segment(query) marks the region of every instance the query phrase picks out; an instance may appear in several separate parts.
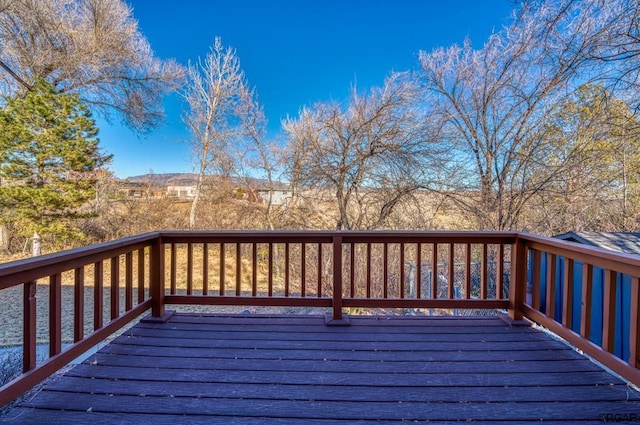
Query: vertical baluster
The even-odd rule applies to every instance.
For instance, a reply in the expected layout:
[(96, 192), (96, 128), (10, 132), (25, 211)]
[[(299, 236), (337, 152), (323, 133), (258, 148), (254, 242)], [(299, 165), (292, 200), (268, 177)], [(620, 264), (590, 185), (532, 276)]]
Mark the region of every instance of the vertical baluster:
[(125, 268), (126, 266), (125, 275), (125, 311), (131, 310), (133, 306), (133, 253), (128, 251), (125, 255)]
[(604, 277), (603, 317), (602, 342), (602, 347), (604, 350), (612, 353), (614, 351), (615, 337), (615, 324), (616, 302), (616, 281), (617, 276), (615, 271), (611, 270), (605, 270)]
[(387, 299), (388, 297), (388, 243), (384, 241), (383, 246), (383, 299)]
[(290, 281), (289, 283), (290, 275), (290, 245), (287, 241), (285, 244), (285, 255), (284, 253), (285, 259), (285, 297), (289, 297), (290, 287)]
[(371, 243), (368, 242), (366, 246), (366, 298), (369, 299), (371, 298)]
[(593, 267), (591, 264), (583, 263), (582, 284), (582, 298), (581, 321), (581, 334), (585, 339), (590, 339), (591, 335), (592, 297)]
[(465, 299), (471, 299), (471, 250), (472, 248), (470, 243), (466, 243), (465, 260)]
[(258, 276), (257, 269), (258, 271), (257, 256), (257, 243), (253, 241), (252, 248), (252, 296), (257, 296), (257, 282)]
[(487, 299), (488, 285), (487, 277), (488, 257), (488, 247), (486, 243), (483, 243), (482, 246), (481, 272), (480, 281), (481, 285), (480, 292), (480, 296), (482, 300)]
[(405, 244), (401, 242), (400, 247), (400, 298), (405, 298)]
[(219, 277), (219, 295), (224, 297), (225, 293), (225, 243), (221, 241), (219, 248), (219, 260), (220, 264)]
[(49, 307), (49, 355), (53, 356), (57, 354), (61, 351), (61, 336), (62, 322), (61, 318), (62, 298), (62, 294), (61, 290), (62, 284), (62, 278), (60, 272), (51, 276), (49, 282), (50, 295), (49, 302), (50, 306)]
[(137, 275), (137, 290), (138, 288), (137, 302), (140, 303), (144, 302), (145, 298), (145, 249), (143, 248), (138, 250)]
[(448, 253), (448, 298), (451, 299), (455, 298), (455, 285), (454, 268), (455, 248), (455, 244), (450, 243)]
[(318, 242), (318, 263), (317, 290), (317, 296), (318, 298), (322, 297), (322, 244)]
[(37, 339), (37, 314), (36, 297), (37, 281), (31, 281), (23, 284), (23, 358), (23, 372), (26, 372), (36, 367), (37, 351), (36, 341)]
[(531, 305), (533, 309), (540, 311), (541, 307), (541, 288), (540, 284), (541, 278), (541, 269), (542, 265), (541, 260), (541, 252), (537, 250), (532, 250), (533, 254), (532, 274), (531, 291)]
[(206, 296), (209, 290), (209, 251), (209, 244), (205, 242), (203, 245), (203, 262), (202, 269), (203, 275), (202, 294)]
[(170, 243), (170, 252), (171, 256), (170, 261), (171, 265), (170, 266), (170, 293), (175, 296), (176, 293), (176, 285), (177, 277), (176, 279), (177, 267), (177, 245), (174, 243)]
[(504, 244), (498, 244), (497, 264), (496, 271), (496, 299), (503, 299), (505, 295), (504, 294)]
[(554, 320), (555, 317), (556, 293), (556, 268), (557, 258), (555, 254), (547, 253), (547, 265), (546, 288), (546, 315)]
[(193, 243), (189, 242), (187, 244), (187, 282), (186, 295), (192, 295), (193, 285)]
[(419, 299), (421, 298), (422, 286), (421, 288), (422, 278), (422, 259), (421, 261), (422, 253), (422, 244), (417, 242), (416, 253), (416, 292), (415, 297)]
[(431, 288), (431, 299), (437, 299), (438, 297), (438, 243), (433, 243), (432, 256), (432, 265)]
[(638, 367), (640, 364), (640, 316), (639, 312), (640, 308), (640, 279), (637, 277), (632, 277), (631, 282), (631, 295), (630, 304), (631, 308), (630, 317), (630, 348), (629, 365), (633, 367)]
[(306, 294), (306, 244), (303, 242), (301, 245), (301, 297), (305, 298)]
[(272, 297), (273, 295), (273, 243), (270, 242), (268, 245), (268, 277), (267, 275), (268, 283), (268, 297)]
[(241, 262), (241, 243), (237, 241), (236, 246), (236, 289), (235, 293), (237, 297), (241, 295), (241, 275), (242, 271)]
[(111, 277), (110, 282), (111, 286), (110, 296), (111, 316), (111, 321), (119, 316), (119, 283), (120, 278), (119, 271), (119, 262), (120, 260), (118, 256), (111, 258), (110, 262), (111, 268)]
[(103, 282), (104, 277), (103, 268), (103, 261), (99, 261), (94, 264), (94, 330), (100, 329), (103, 325), (103, 316), (104, 312), (103, 308), (104, 303)]
[(84, 338), (84, 266), (74, 269), (74, 343)]
[(565, 264), (563, 276), (563, 307), (562, 322), (565, 327), (572, 328), (573, 324), (573, 308), (574, 286), (573, 278), (574, 276), (574, 260), (569, 258), (565, 257)]
[(350, 260), (349, 264), (350, 270), (349, 268), (350, 282), (350, 297), (354, 299), (356, 294), (355, 283), (355, 256), (356, 244), (352, 242), (350, 245)]

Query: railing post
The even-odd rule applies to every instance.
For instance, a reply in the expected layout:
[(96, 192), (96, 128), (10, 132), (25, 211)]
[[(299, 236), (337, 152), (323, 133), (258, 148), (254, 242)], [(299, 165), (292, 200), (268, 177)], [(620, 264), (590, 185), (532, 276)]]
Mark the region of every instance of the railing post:
[(342, 280), (343, 279), (342, 272), (342, 235), (335, 235), (332, 240), (333, 246), (333, 288), (332, 311), (331, 317), (326, 316), (326, 324), (329, 326), (349, 326), (349, 321), (347, 315), (343, 315), (342, 308), (342, 299), (343, 295)]
[(36, 322), (37, 318), (36, 313), (36, 297), (37, 281), (31, 281), (24, 283), (23, 304), (24, 313), (23, 322), (23, 372), (26, 372), (36, 367), (36, 330), (37, 332)]
[(630, 304), (631, 308), (630, 319), (630, 341), (629, 345), (630, 347), (629, 366), (637, 368), (639, 365), (640, 346), (640, 278), (634, 276), (631, 280), (631, 300)]
[(165, 304), (164, 300), (165, 294), (165, 279), (164, 256), (164, 244), (160, 235), (155, 240), (151, 246), (150, 259), (150, 291), (152, 311), (151, 316), (144, 319), (144, 321), (165, 322), (173, 315), (174, 311), (165, 311)]
[(62, 347), (61, 343), (62, 339), (62, 315), (62, 278), (60, 273), (55, 274), (50, 276), (49, 283), (49, 355), (50, 357), (60, 353)]
[(519, 321), (523, 320), (523, 307), (526, 297), (527, 269), (527, 249), (523, 240), (517, 237), (511, 247), (510, 283), (509, 288), (509, 318), (513, 321)]

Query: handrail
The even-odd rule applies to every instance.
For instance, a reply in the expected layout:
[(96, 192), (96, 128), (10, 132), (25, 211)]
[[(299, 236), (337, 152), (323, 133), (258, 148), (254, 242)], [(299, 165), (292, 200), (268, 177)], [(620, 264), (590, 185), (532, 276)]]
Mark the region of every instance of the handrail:
[[(7, 404), (56, 371), (152, 307), (152, 300), (150, 296), (153, 257), (150, 253), (151, 245), (159, 240), (159, 234), (154, 232), (90, 246), (8, 263), (0, 265), (0, 290), (6, 290), (17, 285), (23, 285), (23, 324), (22, 328), (23, 362), (23, 374), (0, 388), (0, 406)], [(41, 364), (37, 364), (37, 333), (36, 324), (38, 320), (38, 280), (44, 286), (48, 286), (48, 323), (49, 357)], [(70, 313), (73, 338), (73, 343), (63, 350), (63, 328), (62, 309)], [(73, 301), (73, 306), (63, 305), (63, 286), (69, 287)], [(92, 284), (93, 303), (85, 306), (85, 296), (88, 282)], [(85, 311), (91, 311), (94, 317), (93, 324), (85, 324)], [(110, 311), (104, 311), (105, 301), (110, 301)], [(91, 326), (92, 331), (85, 336), (85, 327)], [(124, 299), (124, 307), (120, 308), (121, 292)]]
[(585, 245), (580, 243), (525, 233), (521, 233), (520, 237), (526, 241), (527, 248), (541, 250), (557, 255), (561, 255), (564, 253), (571, 252), (571, 257), (575, 260), (586, 262), (599, 267), (615, 269), (616, 271), (631, 275), (639, 275), (640, 258), (636, 255), (620, 252), (616, 252), (598, 247)]
[(123, 253), (129, 250), (148, 245), (152, 241), (158, 238), (160, 232), (150, 232), (144, 234), (128, 237), (84, 247), (77, 248), (30, 258), (0, 264), (0, 290), (58, 272), (68, 270)]
[[(312, 306), (332, 309), (329, 323), (344, 323), (343, 309), (371, 308), (438, 309), (504, 309), (514, 321), (526, 318), (542, 324), (636, 384), (640, 384), (638, 371), (640, 348), (639, 290), (640, 258), (535, 235), (515, 232), (325, 231), (206, 231), (202, 232), (158, 231), (91, 246), (0, 265), (0, 291), (23, 284), (24, 326), (24, 374), (0, 389), (0, 405), (4, 405), (96, 343), (149, 309), (156, 320), (166, 319), (165, 304), (283, 306)], [(37, 280), (48, 279), (50, 359), (36, 366), (36, 324)], [(618, 355), (613, 348), (614, 337), (619, 331), (615, 325), (617, 285), (623, 276), (630, 276), (629, 330), (626, 336), (629, 354)], [(593, 339), (594, 332), (576, 331), (577, 326), (587, 329), (596, 312), (594, 267), (604, 269), (603, 322), (602, 342)], [(74, 343), (65, 350), (61, 349), (62, 287), (73, 286), (73, 311)], [(93, 333), (84, 336), (84, 307), (94, 308)], [(581, 321), (571, 320), (573, 301), (579, 295), (582, 303)], [(88, 282), (93, 284), (93, 306), (83, 305)], [(119, 302), (110, 302), (110, 311), (104, 311), (107, 299), (119, 300), (125, 298), (123, 309)], [(577, 283), (581, 262), (584, 269), (583, 278)]]

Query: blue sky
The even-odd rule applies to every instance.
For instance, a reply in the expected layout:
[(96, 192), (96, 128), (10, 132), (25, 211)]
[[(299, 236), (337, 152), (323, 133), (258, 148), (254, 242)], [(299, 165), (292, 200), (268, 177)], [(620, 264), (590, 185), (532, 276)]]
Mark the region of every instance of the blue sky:
[[(280, 121), (287, 116), (295, 116), (302, 106), (330, 99), (343, 100), (353, 83), (361, 90), (381, 83), (390, 72), (417, 68), (418, 51), (462, 43), (467, 35), (478, 48), (490, 34), (498, 30), (507, 22), (514, 0), (192, 0), (128, 0), (141, 31), (148, 39), (156, 55), (162, 58), (173, 58), (184, 64), (206, 55), (216, 36), (220, 36), (224, 44), (235, 47), (249, 83), (255, 87), (268, 118), (270, 135), (279, 133)], [(182, 106), (177, 95), (170, 95), (165, 101), (167, 120), (165, 125), (146, 135), (139, 135), (115, 122), (109, 123), (99, 118), (101, 146), (115, 157), (110, 169), (120, 178), (148, 173), (193, 172), (189, 137), (180, 120)]]

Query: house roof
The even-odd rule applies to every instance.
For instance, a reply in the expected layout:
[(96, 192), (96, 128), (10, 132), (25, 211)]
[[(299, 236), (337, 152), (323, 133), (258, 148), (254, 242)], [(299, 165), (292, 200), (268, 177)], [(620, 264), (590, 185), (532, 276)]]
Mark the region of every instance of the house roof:
[(630, 254), (640, 255), (640, 233), (636, 232), (568, 232), (563, 234), (554, 236), (555, 238), (584, 244), (598, 247), (614, 251)]

